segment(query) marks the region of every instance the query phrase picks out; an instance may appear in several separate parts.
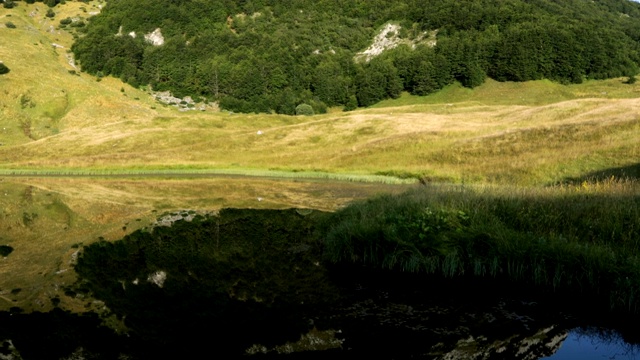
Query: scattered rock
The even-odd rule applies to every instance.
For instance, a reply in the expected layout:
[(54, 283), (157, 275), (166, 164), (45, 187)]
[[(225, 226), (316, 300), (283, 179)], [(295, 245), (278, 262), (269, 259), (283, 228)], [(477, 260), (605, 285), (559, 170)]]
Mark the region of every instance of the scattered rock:
[(181, 211), (164, 215), (156, 220), (155, 222), (151, 224), (151, 228), (158, 227), (170, 227), (177, 221), (185, 221), (189, 222), (193, 220), (196, 216), (201, 215), (208, 215), (208, 213), (200, 213), (200, 214), (195, 211), (191, 210), (185, 210)]
[(203, 103), (196, 103), (189, 95), (183, 98), (179, 98), (175, 97), (168, 91), (160, 92), (153, 93), (154, 98), (158, 101), (162, 103), (167, 105), (171, 105), (177, 107), (181, 111), (189, 111), (194, 110), (201, 111), (205, 111), (208, 109), (214, 109), (214, 106), (209, 106)]

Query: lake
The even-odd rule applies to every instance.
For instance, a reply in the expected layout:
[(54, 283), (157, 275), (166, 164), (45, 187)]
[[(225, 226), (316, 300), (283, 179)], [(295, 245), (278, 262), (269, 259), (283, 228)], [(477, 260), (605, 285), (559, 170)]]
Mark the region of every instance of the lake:
[[(401, 273), (380, 273), (366, 269), (322, 265), (321, 240), (314, 237), (313, 226), (323, 213), (381, 193), (401, 193), (411, 186), (319, 181), (297, 181), (241, 177), (159, 178), (14, 178), (4, 177), (0, 183), (0, 244), (12, 249), (0, 262), (0, 355), (19, 354), (25, 359), (84, 357), (97, 353), (112, 359), (124, 354), (132, 358), (145, 358), (152, 350), (164, 355), (197, 353), (218, 341), (218, 353), (248, 353), (307, 358), (334, 358), (370, 355), (386, 358), (471, 359), (510, 358), (514, 359), (639, 358), (632, 324), (609, 323), (595, 314), (590, 317), (549, 300), (513, 293), (499, 284), (462, 279), (453, 281)], [(98, 327), (104, 322), (117, 332)]]

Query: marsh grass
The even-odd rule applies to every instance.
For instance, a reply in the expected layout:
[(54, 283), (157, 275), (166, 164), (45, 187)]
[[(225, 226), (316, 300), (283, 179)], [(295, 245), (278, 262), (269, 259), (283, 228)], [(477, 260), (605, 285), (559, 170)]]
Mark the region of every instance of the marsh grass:
[(336, 212), (326, 227), (326, 259), (331, 262), (357, 264), (371, 267), (440, 275), (447, 278), (464, 277), (494, 278), (522, 286), (573, 296), (579, 301), (581, 296), (607, 305), (609, 310), (640, 314), (640, 195), (640, 184), (636, 181), (611, 179), (603, 182), (540, 188), (477, 187), (471, 186), (425, 186), (399, 196), (383, 196), (354, 204)]
[(178, 167), (173, 169), (101, 169), (53, 169), (47, 170), (41, 169), (37, 170), (15, 169), (0, 169), (0, 175), (9, 176), (22, 176), (31, 177), (35, 176), (64, 177), (80, 177), (93, 176), (102, 177), (117, 176), (121, 177), (150, 176), (180, 176), (184, 177), (197, 176), (213, 176), (226, 175), (275, 178), (292, 179), (314, 179), (338, 181), (384, 183), (385, 184), (411, 184), (416, 182), (416, 179), (411, 177), (398, 177), (373, 174), (374, 175), (345, 174), (333, 173), (318, 171), (299, 171), (295, 170), (291, 171), (271, 170), (249, 169), (212, 169), (182, 168)]

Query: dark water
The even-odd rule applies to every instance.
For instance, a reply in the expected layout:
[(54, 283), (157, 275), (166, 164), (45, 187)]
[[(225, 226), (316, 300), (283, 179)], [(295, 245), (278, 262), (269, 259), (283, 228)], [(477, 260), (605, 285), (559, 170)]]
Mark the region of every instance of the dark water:
[[(8, 275), (0, 280), (2, 301), (9, 305), (0, 314), (0, 359), (141, 359), (233, 357), (323, 359), (370, 357), (386, 359), (639, 359), (636, 319), (592, 313), (560, 299), (495, 281), (481, 281), (471, 278), (442, 279), (425, 276), (327, 264), (322, 258), (322, 241), (317, 230), (326, 218), (326, 212), (307, 210), (251, 210), (227, 209), (214, 216), (185, 211), (171, 227), (162, 226), (135, 231), (116, 241), (93, 241), (75, 249), (65, 245), (70, 255), (81, 249), (69, 271), (42, 272), (36, 277), (48, 279), (47, 284), (17, 289)], [(62, 220), (61, 233), (87, 221), (71, 215), (72, 201), (65, 208), (45, 193), (12, 190), (30, 207), (13, 210), (8, 203), (4, 205), (4, 229), (12, 225), (17, 234), (43, 237), (36, 231), (46, 211)], [(10, 263), (31, 249), (21, 242), (7, 241), (14, 249), (0, 264), (3, 274), (11, 274)], [(51, 294), (38, 308), (23, 310), (24, 298), (38, 304), (43, 294)], [(22, 211), (14, 219), (10, 211)]]

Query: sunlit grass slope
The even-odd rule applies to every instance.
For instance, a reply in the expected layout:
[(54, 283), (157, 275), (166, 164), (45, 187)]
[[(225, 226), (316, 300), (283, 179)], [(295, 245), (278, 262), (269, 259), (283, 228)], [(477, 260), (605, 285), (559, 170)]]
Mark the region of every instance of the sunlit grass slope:
[[(23, 2), (16, 2), (17, 6), (12, 9), (0, 8), (0, 59), (11, 71), (7, 74), (0, 76), (0, 142), (5, 146), (16, 145), (52, 136), (65, 131), (90, 125), (111, 123), (128, 118), (150, 117), (154, 112), (150, 108), (153, 104), (145, 94), (113, 79), (106, 79), (97, 83), (96, 78), (80, 73), (74, 62), (70, 48), (73, 42), (71, 33), (60, 28), (60, 20), (68, 17), (84, 21), (99, 11), (97, 3), (68, 2), (55, 8), (55, 18), (45, 16), (49, 7), (41, 3), (30, 5)], [(7, 23), (13, 24), (16, 28), (6, 27)]]
[[(80, 3), (71, 2), (62, 6), (54, 21), (44, 17), (45, 6), (23, 4), (12, 10), (0, 9), (0, 22), (11, 19), (17, 29), (0, 27), (0, 58), (12, 71), (0, 77), (2, 112), (0, 123), (0, 168), (7, 174), (15, 169), (66, 172), (83, 171), (133, 173), (172, 169), (185, 172), (212, 169), (241, 173), (279, 171), (351, 174), (382, 174), (436, 181), (544, 184), (583, 177), (613, 168), (637, 170), (640, 157), (640, 84), (629, 85), (618, 79), (566, 86), (546, 81), (522, 83), (499, 83), (491, 80), (473, 90), (454, 85), (428, 97), (403, 96), (369, 108), (346, 113), (339, 111), (309, 117), (233, 114), (222, 112), (179, 112), (156, 103), (150, 95), (109, 78), (99, 81), (85, 74), (72, 75), (66, 51), (72, 43), (72, 36), (55, 28), (60, 18), (74, 15), (89, 16), (80, 9)], [(54, 41), (65, 48), (53, 48)], [(90, 3), (89, 10), (98, 8)]]

